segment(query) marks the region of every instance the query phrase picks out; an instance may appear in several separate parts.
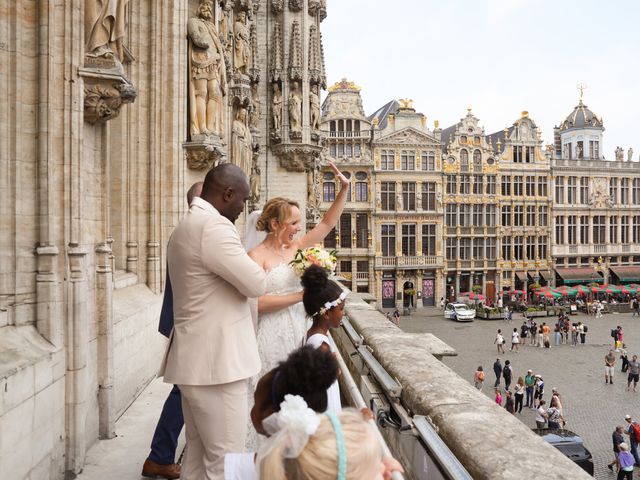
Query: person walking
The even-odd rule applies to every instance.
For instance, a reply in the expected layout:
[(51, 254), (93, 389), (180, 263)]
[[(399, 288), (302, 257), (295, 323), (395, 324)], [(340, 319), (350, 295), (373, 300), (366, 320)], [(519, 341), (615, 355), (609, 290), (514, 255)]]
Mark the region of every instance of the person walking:
[(500, 388), (495, 388), (495, 403), (499, 405), (500, 406), (502, 406), (503, 398), (501, 394)]
[(520, 342), (520, 334), (518, 333), (518, 329), (514, 327), (513, 330), (511, 338), (511, 349), (509, 350), (513, 351), (515, 348), (515, 352), (518, 353), (518, 350)]
[(509, 321), (509, 312), (510, 310), (508, 305), (507, 304), (504, 308), (504, 321), (508, 323)]
[(546, 402), (543, 400), (541, 400), (539, 405), (536, 409), (535, 416), (536, 428), (541, 429), (546, 428), (547, 424), (547, 415), (544, 406)]
[(503, 372), (503, 377), (505, 381), (505, 390), (509, 390), (510, 385), (512, 381), (512, 368), (510, 362), (510, 360), (506, 360), (504, 365)]
[(540, 402), (544, 401), (542, 399), (544, 392), (544, 381), (541, 375), (535, 375), (535, 379), (534, 400), (534, 405), (535, 405), (537, 399), (537, 406), (541, 405), (540, 404)]
[(550, 335), (551, 331), (550, 327), (545, 322), (542, 323), (542, 327), (543, 341), (544, 347), (548, 348), (548, 347), (550, 340)]
[(440, 309), (444, 309), (445, 304), (445, 300), (444, 297), (441, 297), (439, 305), (440, 305)]
[(515, 414), (515, 410), (513, 397), (510, 391), (507, 390), (505, 394), (506, 398), (505, 404), (505, 408), (509, 413), (513, 415)]
[(528, 370), (524, 380), (525, 382), (526, 400), (526, 404), (525, 406), (529, 408), (533, 408), (533, 395), (535, 382), (535, 378), (533, 374), (532, 370)]
[(637, 390), (637, 384), (639, 380), (640, 374), (640, 362), (638, 362), (638, 356), (633, 354), (632, 360), (628, 362), (628, 376), (627, 391), (631, 390), (630, 389), (631, 383), (633, 380), (633, 391), (636, 392)]
[(173, 290), (174, 325), (159, 373), (166, 383), (177, 385), (181, 392), (188, 448), (181, 469), (181, 478), (185, 480), (222, 478), (225, 453), (243, 450), (249, 412), (247, 399), (249, 379), (260, 371), (261, 365), (252, 317), (252, 309), (249, 299), (263, 296), (266, 290), (266, 272), (246, 254), (234, 223), (243, 210), (250, 191), (248, 179), (238, 166), (228, 163), (213, 168), (206, 175), (200, 197), (194, 198), (188, 212), (173, 231), (167, 249), (168, 268)]
[(493, 369), (496, 377), (496, 381), (495, 382), (494, 387), (498, 387), (500, 385), (500, 381), (502, 373), (503, 367), (501, 363), (499, 358), (497, 358), (493, 365)]
[(610, 463), (607, 466), (609, 470), (613, 471), (614, 467), (618, 467), (618, 458), (620, 450), (619, 445), (624, 442), (624, 427), (620, 426), (617, 426), (612, 434), (612, 439), (614, 456), (614, 460)]
[(571, 338), (572, 346), (577, 346), (578, 340), (578, 331), (577, 324), (572, 324), (571, 329)]
[(474, 374), (474, 386), (479, 390), (481, 390), (485, 379), (485, 374), (482, 366), (479, 366)]
[(638, 463), (632, 454), (628, 452), (629, 448), (625, 442), (619, 443), (618, 465), (619, 469), (617, 477), (617, 480), (632, 480), (633, 478), (634, 463)]
[(562, 336), (561, 328), (559, 324), (559, 323), (555, 325), (554, 332), (554, 343), (557, 347), (561, 344)]
[(529, 331), (530, 333), (530, 344), (535, 347), (537, 344), (537, 327), (536, 322), (530, 319)]
[(504, 347), (505, 340), (502, 334), (501, 329), (498, 329), (495, 340), (494, 339), (494, 344), (496, 344), (498, 354), (503, 353), (501, 354), (505, 354)]
[(613, 350), (609, 350), (608, 354), (605, 357), (605, 384), (608, 383), (613, 384), (614, 367), (616, 362), (616, 358)]
[(628, 369), (628, 366), (629, 362), (626, 349), (626, 345), (623, 344), (623, 345), (620, 352), (621, 366), (621, 371), (622, 373), (626, 373)]
[(604, 315), (602, 313), (603, 307), (602, 303), (598, 300), (595, 307), (596, 309), (596, 318), (600, 318)]
[(625, 420), (627, 424), (625, 432), (629, 437), (630, 441), (630, 451), (633, 456), (636, 464), (640, 464), (640, 459), (637, 448), (640, 440), (640, 425), (633, 421), (631, 415), (625, 415)]
[(393, 314), (394, 319), (394, 323), (398, 326), (400, 326), (400, 314), (398, 308), (396, 307)]
[(514, 389), (515, 407), (515, 412), (520, 413), (522, 412), (524, 395), (525, 393), (525, 382), (523, 377), (519, 377), (516, 384)]
[(543, 333), (543, 329), (544, 323), (538, 327), (537, 331), (536, 346), (540, 348), (544, 348)]
[(586, 335), (588, 328), (588, 327), (581, 322), (579, 322), (578, 325), (578, 331), (580, 338), (580, 344), (584, 345), (586, 342)]

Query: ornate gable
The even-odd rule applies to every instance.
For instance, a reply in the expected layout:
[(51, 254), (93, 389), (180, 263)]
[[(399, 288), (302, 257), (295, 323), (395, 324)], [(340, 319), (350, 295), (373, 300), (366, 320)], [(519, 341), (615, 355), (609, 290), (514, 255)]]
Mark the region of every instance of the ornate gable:
[(377, 139), (376, 138), (376, 143), (409, 145), (417, 145), (432, 144), (439, 147), (440, 143), (434, 136), (420, 131), (412, 127), (408, 127), (394, 132)]

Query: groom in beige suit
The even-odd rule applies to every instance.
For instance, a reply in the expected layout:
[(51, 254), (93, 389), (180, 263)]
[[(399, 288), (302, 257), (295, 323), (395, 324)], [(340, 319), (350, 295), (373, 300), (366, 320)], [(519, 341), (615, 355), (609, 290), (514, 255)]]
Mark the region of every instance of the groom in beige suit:
[(165, 382), (178, 385), (181, 392), (186, 431), (186, 455), (181, 474), (181, 480), (223, 479), (224, 455), (228, 452), (243, 452), (248, 414), (248, 378), (257, 374), (261, 368), (248, 298), (262, 296), (265, 291), (265, 271), (245, 253), (234, 224), (250, 194), (249, 182), (241, 169), (231, 164), (224, 164), (210, 170), (205, 178), (201, 196), (194, 199), (187, 214), (174, 230), (168, 245), (168, 267), (173, 289), (174, 326), (161, 370)]

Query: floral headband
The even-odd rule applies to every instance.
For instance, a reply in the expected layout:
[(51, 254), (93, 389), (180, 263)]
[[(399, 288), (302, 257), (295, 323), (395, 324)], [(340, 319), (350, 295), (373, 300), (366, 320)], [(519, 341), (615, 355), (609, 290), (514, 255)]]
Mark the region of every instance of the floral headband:
[[(284, 443), (283, 458), (297, 458), (302, 452), (308, 443), (309, 437), (315, 434), (320, 424), (321, 417), (314, 411), (308, 407), (304, 399), (300, 396), (288, 394), (280, 405), (280, 411), (273, 414), (262, 421), (266, 432), (271, 435), (267, 441), (263, 443), (259, 450), (256, 462), (257, 465), (275, 449)], [(347, 459), (343, 431), (339, 420), (333, 411), (325, 413), (329, 418), (335, 431), (338, 454), (338, 471), (337, 480), (345, 480)]]
[(336, 300), (330, 302), (326, 302), (319, 310), (312, 315), (312, 317), (325, 314), (326, 312), (342, 303), (348, 295), (348, 291), (343, 291), (340, 295)]

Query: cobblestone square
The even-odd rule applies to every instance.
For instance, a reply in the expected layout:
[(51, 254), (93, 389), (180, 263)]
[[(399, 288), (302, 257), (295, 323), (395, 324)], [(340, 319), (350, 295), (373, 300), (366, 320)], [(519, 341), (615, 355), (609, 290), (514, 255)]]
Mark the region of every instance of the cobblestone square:
[[(443, 318), (442, 309), (426, 308), (400, 318), (401, 328), (407, 332), (428, 332), (434, 334), (457, 350), (458, 356), (444, 359), (444, 363), (472, 384), (476, 366), (482, 365), (487, 375), (482, 392), (493, 398), (493, 386), (495, 379), (492, 366), (498, 356), (503, 360), (510, 359), (513, 370), (512, 390), (519, 376), (525, 376), (528, 368), (542, 375), (545, 382), (545, 400), (550, 401), (552, 387), (557, 387), (562, 396), (564, 415), (567, 422), (567, 428), (582, 436), (594, 459), (595, 477), (599, 479), (616, 478), (606, 467), (612, 459), (611, 435), (616, 425), (627, 425), (623, 417), (627, 414), (640, 419), (640, 393), (626, 392), (626, 375), (620, 372), (621, 363), (617, 354), (616, 373), (613, 385), (604, 383), (604, 357), (613, 344), (609, 332), (618, 325), (622, 325), (629, 358), (635, 353), (640, 354), (640, 319), (633, 318), (631, 314), (608, 314), (599, 319), (582, 314), (570, 317), (572, 322), (581, 321), (588, 326), (586, 345), (574, 347), (567, 345), (555, 346), (552, 332), (550, 349), (538, 348), (527, 345), (521, 348), (519, 353), (509, 352), (511, 333), (514, 327), (520, 328), (524, 319), (518, 314), (510, 324), (502, 320), (489, 321), (478, 319), (468, 323), (457, 323)], [(502, 329), (506, 341), (504, 354), (497, 355), (497, 349), (493, 343), (497, 329)], [(524, 408), (519, 418), (529, 426), (535, 428), (534, 411)], [(535, 320), (546, 321), (552, 328), (556, 320), (555, 316)]]

